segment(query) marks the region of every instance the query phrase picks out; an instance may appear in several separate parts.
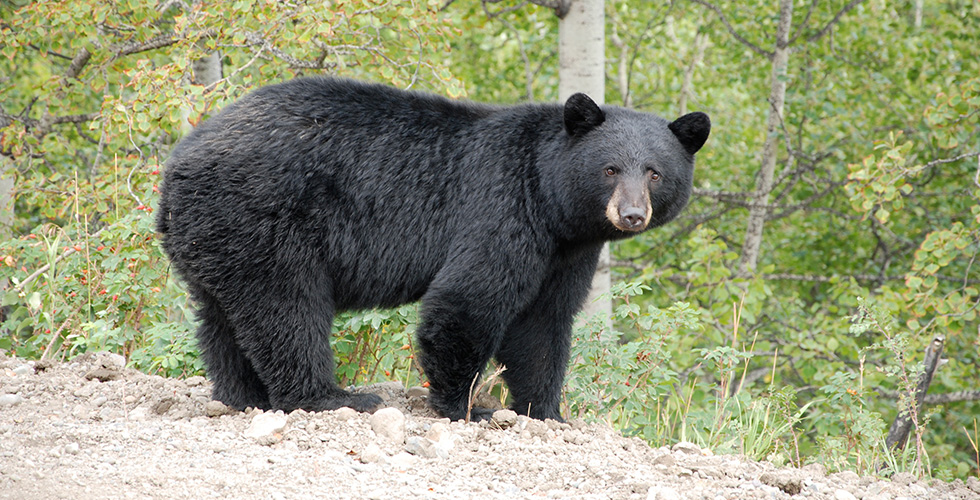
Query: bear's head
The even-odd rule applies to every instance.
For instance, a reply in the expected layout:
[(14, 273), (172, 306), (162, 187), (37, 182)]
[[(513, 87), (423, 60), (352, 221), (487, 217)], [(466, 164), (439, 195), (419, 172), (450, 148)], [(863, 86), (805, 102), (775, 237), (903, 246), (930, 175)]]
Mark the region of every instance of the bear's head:
[[(576, 219), (581, 223), (578, 231), (581, 236), (620, 239), (665, 224), (677, 216), (687, 203), (693, 184), (694, 154), (701, 149), (710, 132), (710, 120), (706, 114), (699, 112), (689, 113), (671, 122), (653, 114), (638, 112), (615, 106), (599, 106), (586, 95), (579, 93), (570, 97), (565, 104), (563, 114), (565, 131), (568, 136), (565, 158), (566, 188), (575, 193), (577, 210)], [(583, 207), (589, 214), (583, 214)]]

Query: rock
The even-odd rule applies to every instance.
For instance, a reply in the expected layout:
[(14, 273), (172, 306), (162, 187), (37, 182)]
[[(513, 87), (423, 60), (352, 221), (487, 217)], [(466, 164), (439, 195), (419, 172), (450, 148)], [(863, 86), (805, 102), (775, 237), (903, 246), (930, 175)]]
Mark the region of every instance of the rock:
[(772, 471), (763, 473), (758, 479), (763, 483), (775, 487), (791, 495), (796, 495), (803, 489), (803, 476), (796, 471), (790, 470), (780, 470), (778, 471)]
[(216, 417), (224, 415), (229, 415), (237, 413), (237, 410), (228, 406), (217, 400), (213, 400), (205, 403), (205, 414), (209, 417)]
[(413, 455), (425, 458), (437, 458), (437, 453), (432, 440), (422, 437), (413, 436), (406, 439), (405, 451)]
[(119, 379), (123, 377), (123, 374), (116, 370), (101, 368), (88, 371), (83, 377), (87, 380), (98, 380), (101, 382), (106, 382)]
[(549, 430), (557, 431), (564, 429), (570, 429), (570, 426), (568, 424), (551, 419), (546, 419), (545, 424)]
[(97, 366), (106, 370), (117, 371), (124, 369), (126, 364), (126, 358), (122, 355), (110, 352), (99, 352), (94, 355)]
[(916, 478), (913, 474), (905, 472), (901, 472), (894, 474), (891, 478), (892, 483), (897, 484), (903, 486), (907, 486), (915, 482)]
[(977, 477), (971, 476), (966, 480), (965, 484), (967, 488), (980, 495), (980, 481)]
[(20, 403), (24, 401), (23, 397), (17, 394), (4, 394), (0, 396), (0, 407), (6, 407), (15, 405)]
[(683, 441), (677, 443), (672, 446), (671, 450), (676, 453), (695, 455), (701, 455), (702, 451), (700, 447), (692, 443)]
[(803, 466), (801, 469), (805, 474), (811, 477), (817, 478), (826, 477), (826, 468), (824, 465), (817, 463), (814, 463)]
[(163, 415), (167, 413), (177, 402), (175, 398), (168, 396), (156, 402), (151, 408), (154, 413), (158, 415)]
[(676, 464), (676, 459), (670, 454), (665, 453), (652, 460), (654, 465), (662, 465), (670, 467)]
[(972, 491), (972, 490), (965, 487), (960, 487), (953, 490), (952, 495), (948, 498), (959, 499), (968, 499), (977, 498), (977, 494)]
[(287, 423), (287, 416), (280, 411), (276, 412), (268, 412), (255, 415), (248, 426), (243, 433), (243, 436), (250, 438), (263, 445), (271, 445), (282, 441), (282, 432)]
[(383, 454), (383, 453), (379, 446), (375, 443), (370, 443), (362, 451), (360, 455), (360, 461), (366, 464), (378, 462)]
[(399, 445), (405, 443), (405, 417), (399, 409), (390, 407), (381, 409), (374, 413), (369, 419), (370, 426), (376, 435), (393, 443)]
[(22, 376), (33, 375), (35, 372), (34, 368), (27, 364), (23, 364), (17, 366), (12, 370), (14, 374), (18, 376)]
[(430, 427), (426, 434), (427, 438), (435, 442), (444, 441), (452, 441), (452, 432), (447, 424), (440, 422), (435, 422)]
[(389, 462), (396, 470), (407, 470), (412, 468), (418, 462), (418, 458), (406, 452), (401, 452), (389, 458)]
[(562, 438), (567, 442), (573, 444), (580, 445), (585, 444), (588, 440), (587, 436), (583, 433), (581, 431), (568, 429), (562, 433)]
[(333, 412), (337, 419), (341, 421), (347, 421), (358, 416), (358, 412), (352, 408), (346, 407), (342, 407), (333, 411)]
[(419, 386), (413, 386), (406, 391), (406, 398), (418, 398), (427, 397), (429, 394), (429, 389)]
[(926, 487), (922, 485), (917, 483), (912, 483), (914, 484), (909, 485), (909, 491), (913, 496), (918, 497), (926, 497), (930, 491)]
[(185, 380), (185, 384), (189, 387), (195, 387), (205, 385), (206, 379), (202, 376), (197, 375), (190, 377)]
[(542, 440), (546, 438), (548, 433), (548, 426), (543, 422), (539, 420), (530, 420), (527, 424), (523, 432), (527, 434), (528, 437), (537, 437), (542, 439)]
[(501, 404), (499, 399), (485, 392), (479, 392), (474, 399), (474, 415), (477, 408), (487, 409), (492, 411), (502, 409)]
[(491, 424), (501, 429), (506, 429), (511, 427), (517, 423), (517, 413), (512, 410), (506, 409), (501, 410), (498, 410), (493, 413), (491, 419)]
[(406, 441), (405, 451), (414, 455), (426, 458), (435, 458), (448, 459), (450, 452), (453, 448), (454, 444), (451, 432), (447, 425), (440, 423), (434, 423), (430, 428), (425, 437), (409, 437)]
[(860, 476), (856, 473), (852, 471), (844, 471), (836, 473), (830, 475), (830, 479), (834, 482), (839, 484), (842, 483), (856, 483), (860, 480)]
[(80, 398), (86, 398), (90, 397), (94, 394), (97, 383), (92, 382), (84, 385), (80, 387), (73, 391), (73, 395)]
[(651, 486), (647, 491), (647, 500), (681, 500), (681, 497), (677, 490), (664, 486)]
[(834, 500), (857, 500), (856, 496), (846, 490), (842, 489), (837, 489), (834, 493)]
[(141, 406), (136, 408), (135, 408), (128, 413), (127, 418), (134, 421), (142, 421), (146, 420), (149, 414), (148, 408)]

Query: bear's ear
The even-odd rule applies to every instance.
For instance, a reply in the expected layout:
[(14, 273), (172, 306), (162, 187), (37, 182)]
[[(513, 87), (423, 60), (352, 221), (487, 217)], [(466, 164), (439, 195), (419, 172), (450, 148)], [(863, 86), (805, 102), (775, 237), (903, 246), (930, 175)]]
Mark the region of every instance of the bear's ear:
[(605, 119), (604, 113), (594, 101), (588, 96), (582, 93), (576, 93), (567, 99), (564, 109), (564, 124), (567, 133), (574, 137), (580, 136), (588, 132), (603, 123)]
[(679, 140), (687, 152), (692, 155), (699, 151), (709, 136), (711, 126), (709, 118), (707, 114), (700, 112), (694, 112), (682, 116), (669, 124), (668, 127)]

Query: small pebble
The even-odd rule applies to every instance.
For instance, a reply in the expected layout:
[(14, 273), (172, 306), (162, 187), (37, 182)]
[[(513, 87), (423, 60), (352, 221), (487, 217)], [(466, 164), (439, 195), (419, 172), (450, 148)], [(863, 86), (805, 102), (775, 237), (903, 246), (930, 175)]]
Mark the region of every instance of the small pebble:
[(4, 394), (0, 396), (0, 407), (12, 406), (20, 403), (24, 401), (23, 397), (17, 394)]

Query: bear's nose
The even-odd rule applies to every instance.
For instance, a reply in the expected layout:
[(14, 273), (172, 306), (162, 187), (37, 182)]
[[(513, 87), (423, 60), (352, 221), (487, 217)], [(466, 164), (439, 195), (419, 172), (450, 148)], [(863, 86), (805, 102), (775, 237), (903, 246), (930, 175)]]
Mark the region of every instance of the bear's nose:
[(630, 229), (638, 229), (643, 227), (645, 223), (645, 212), (639, 208), (635, 207), (630, 207), (621, 212), (621, 218), (625, 225)]

